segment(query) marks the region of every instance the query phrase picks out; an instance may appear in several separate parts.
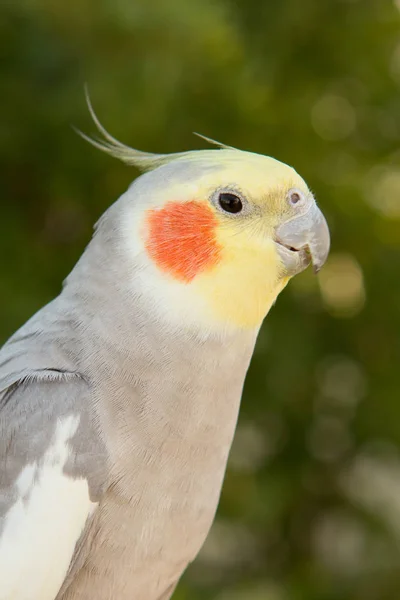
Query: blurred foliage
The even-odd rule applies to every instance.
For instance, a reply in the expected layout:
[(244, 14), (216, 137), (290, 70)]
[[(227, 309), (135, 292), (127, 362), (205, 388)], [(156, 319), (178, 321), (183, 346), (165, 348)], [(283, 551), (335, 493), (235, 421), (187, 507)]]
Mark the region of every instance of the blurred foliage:
[(49, 0), (5, 1), (0, 8), (0, 124), (1, 214), (0, 335), (3, 340), (55, 294), (87, 243), (93, 222), (123, 192), (136, 173), (96, 151), (76, 136), (70, 125), (94, 132), (82, 94), (87, 80), (94, 106), (105, 126), (122, 141), (150, 151), (176, 151), (204, 146), (190, 133), (195, 130), (237, 147), (269, 154), (293, 165), (311, 185), (330, 223), (333, 241), (331, 258), (317, 279), (308, 271), (291, 282), (271, 312), (262, 331), (246, 385), (239, 425), (215, 526), (199, 558), (186, 573), (175, 595), (177, 600), (397, 600), (400, 588), (400, 434), (399, 374), (400, 356), (400, 3), (387, 0), (225, 0), (71, 0), (62, 3)]

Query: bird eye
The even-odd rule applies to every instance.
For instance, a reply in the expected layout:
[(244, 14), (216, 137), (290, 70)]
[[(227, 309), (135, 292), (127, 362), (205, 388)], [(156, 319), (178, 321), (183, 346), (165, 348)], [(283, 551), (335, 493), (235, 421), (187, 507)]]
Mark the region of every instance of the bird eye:
[(220, 206), (225, 212), (234, 213), (238, 213), (242, 210), (243, 206), (241, 199), (233, 193), (224, 192), (219, 195), (218, 200)]

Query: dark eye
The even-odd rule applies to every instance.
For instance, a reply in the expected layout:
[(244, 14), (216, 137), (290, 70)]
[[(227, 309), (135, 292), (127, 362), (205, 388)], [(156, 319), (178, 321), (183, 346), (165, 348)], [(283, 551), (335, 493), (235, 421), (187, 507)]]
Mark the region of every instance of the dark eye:
[(218, 200), (221, 207), (224, 211), (231, 213), (238, 213), (242, 210), (243, 206), (241, 199), (233, 193), (224, 192), (219, 195)]

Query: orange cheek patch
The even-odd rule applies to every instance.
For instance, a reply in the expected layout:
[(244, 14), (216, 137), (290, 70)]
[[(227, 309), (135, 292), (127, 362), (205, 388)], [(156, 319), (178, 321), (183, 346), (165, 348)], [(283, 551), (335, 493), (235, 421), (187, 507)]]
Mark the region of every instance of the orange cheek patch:
[(146, 247), (148, 254), (161, 270), (184, 282), (191, 282), (196, 275), (211, 268), (218, 263), (220, 256), (220, 249), (215, 236), (217, 220), (210, 207), (199, 201), (190, 201), (185, 203), (175, 202), (169, 202), (164, 208), (149, 210), (147, 218), (148, 232)]

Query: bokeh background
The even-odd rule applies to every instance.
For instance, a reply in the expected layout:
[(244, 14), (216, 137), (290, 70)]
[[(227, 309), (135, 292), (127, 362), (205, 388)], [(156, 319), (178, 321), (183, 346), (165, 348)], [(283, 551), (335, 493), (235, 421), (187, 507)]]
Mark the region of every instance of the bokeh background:
[(271, 312), (262, 330), (246, 385), (241, 415), (216, 522), (200, 557), (187, 571), (174, 597), (178, 600), (399, 600), (400, 590), (400, 1), (387, 0), (67, 0), (5, 0), (0, 7), (0, 161), (1, 165), (0, 302), (0, 342), (60, 290), (60, 285), (87, 243), (93, 224), (105, 208), (123, 192), (137, 172), (92, 149), (72, 131), (71, 125), (93, 134), (82, 87), (88, 82), (94, 107), (105, 126), (122, 141), (145, 150), (164, 152), (205, 147), (191, 132), (195, 130), (234, 146), (275, 156), (295, 167), (311, 185), (330, 224), (333, 244), (329, 262), (317, 278), (309, 270), (291, 282)]

